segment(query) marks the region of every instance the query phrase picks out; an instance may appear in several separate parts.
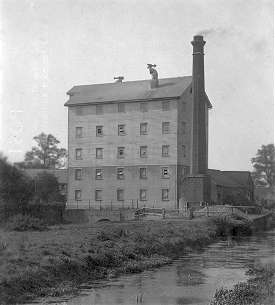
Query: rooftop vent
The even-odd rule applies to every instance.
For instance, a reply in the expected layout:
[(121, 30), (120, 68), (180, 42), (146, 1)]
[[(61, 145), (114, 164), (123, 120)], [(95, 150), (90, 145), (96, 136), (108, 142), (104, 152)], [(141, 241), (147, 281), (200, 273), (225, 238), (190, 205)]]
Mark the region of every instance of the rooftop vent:
[(147, 70), (148, 68), (151, 75), (151, 79), (152, 78), (150, 83), (151, 87), (151, 89), (157, 88), (159, 84), (158, 77), (158, 73), (155, 68), (156, 66), (156, 64), (147, 64)]
[(114, 77), (114, 80), (116, 80), (115, 83), (123, 83), (121, 82), (125, 79), (124, 78), (123, 76), (117, 76), (119, 77)]

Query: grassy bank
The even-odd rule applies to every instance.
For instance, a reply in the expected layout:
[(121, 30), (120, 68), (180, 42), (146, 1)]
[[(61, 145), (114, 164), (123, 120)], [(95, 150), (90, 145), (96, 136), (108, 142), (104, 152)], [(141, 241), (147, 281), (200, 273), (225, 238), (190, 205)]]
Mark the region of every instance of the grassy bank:
[(212, 300), (211, 305), (269, 305), (274, 304), (275, 290), (275, 263), (271, 264), (261, 265), (256, 265), (251, 267), (248, 272), (251, 277), (247, 282), (238, 283), (231, 289), (222, 288), (216, 291), (213, 301)]
[(250, 232), (248, 225), (239, 221), (227, 221), (219, 219), (214, 220), (206, 219), (194, 219), (194, 220), (138, 222), (120, 223), (101, 223), (94, 226), (82, 225), (68, 225), (51, 227), (48, 231), (37, 232), (33, 231), (29, 232), (0, 231), (0, 296), (1, 304), (11, 304), (23, 302), (38, 296), (57, 295), (76, 291), (79, 284), (90, 280), (101, 279), (115, 276), (121, 273), (133, 273), (140, 272), (146, 269), (159, 266), (168, 263), (174, 258), (188, 251), (199, 248), (223, 236), (240, 232), (247, 234)]

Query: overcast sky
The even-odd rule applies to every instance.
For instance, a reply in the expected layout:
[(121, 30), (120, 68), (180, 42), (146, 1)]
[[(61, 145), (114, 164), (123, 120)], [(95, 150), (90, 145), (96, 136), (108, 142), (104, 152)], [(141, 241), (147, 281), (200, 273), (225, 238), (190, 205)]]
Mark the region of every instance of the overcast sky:
[(209, 168), (232, 170), (251, 170), (250, 160), (261, 145), (274, 142), (273, 55), (273, 0), (147, 0), (98, 0), (1, 0), (1, 101), (0, 149), (12, 161), (22, 160), (25, 152), (31, 149), (33, 137), (41, 132), (51, 133), (59, 139), (63, 147), (67, 147), (67, 110), (64, 105), (68, 98), (65, 93), (74, 85), (112, 82), (114, 76), (123, 75), (126, 80), (150, 79), (145, 65), (150, 62), (158, 64), (159, 78), (191, 75), (192, 65), (192, 47), (190, 43), (194, 34), (203, 33), (206, 41), (205, 52), (205, 67), (206, 91), (213, 105), (210, 115), (209, 138)]

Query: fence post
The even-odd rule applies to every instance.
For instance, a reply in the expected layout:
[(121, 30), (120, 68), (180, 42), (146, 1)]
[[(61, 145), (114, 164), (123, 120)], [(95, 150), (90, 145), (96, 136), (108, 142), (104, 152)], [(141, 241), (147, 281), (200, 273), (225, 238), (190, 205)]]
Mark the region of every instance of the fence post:
[(162, 208), (162, 218), (165, 219), (165, 208)]
[(206, 206), (207, 216), (208, 218), (209, 216), (209, 210), (208, 206)]
[(89, 201), (89, 211), (91, 209), (90, 202), (90, 198)]
[(138, 208), (138, 198), (137, 200), (137, 210)]
[(77, 210), (78, 208), (78, 199), (77, 201)]
[(100, 201), (100, 211), (101, 209), (101, 199)]
[(132, 210), (134, 207), (134, 200), (132, 198), (131, 202), (132, 200)]

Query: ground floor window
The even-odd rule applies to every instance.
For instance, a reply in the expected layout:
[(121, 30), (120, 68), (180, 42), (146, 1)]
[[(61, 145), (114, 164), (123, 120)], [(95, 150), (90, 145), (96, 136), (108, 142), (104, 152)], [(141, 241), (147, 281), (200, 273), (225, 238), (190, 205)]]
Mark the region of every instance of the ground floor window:
[(145, 189), (141, 189), (140, 192), (139, 196), (141, 201), (146, 201), (147, 199), (147, 190)]
[(162, 201), (166, 201), (169, 200), (169, 189), (162, 189)]
[(102, 190), (95, 190), (95, 200), (98, 201), (102, 200)]
[(124, 190), (122, 189), (117, 189), (117, 200), (119, 201), (123, 201), (124, 199)]
[(81, 200), (82, 197), (81, 190), (75, 190), (75, 200)]

